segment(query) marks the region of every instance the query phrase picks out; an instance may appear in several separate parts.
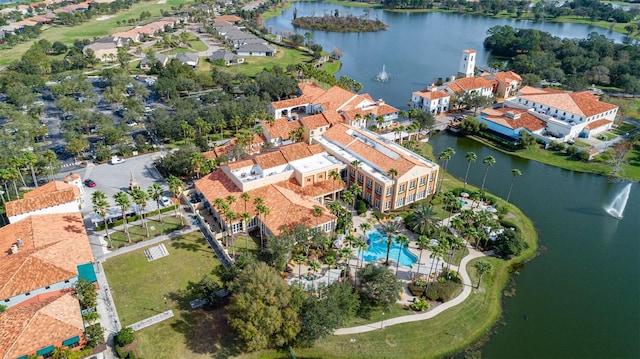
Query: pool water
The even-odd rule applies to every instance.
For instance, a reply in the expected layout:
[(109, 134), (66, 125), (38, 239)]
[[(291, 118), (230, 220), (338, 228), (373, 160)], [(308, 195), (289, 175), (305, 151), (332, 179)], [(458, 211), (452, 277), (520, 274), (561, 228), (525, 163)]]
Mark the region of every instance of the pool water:
[[(386, 258), (387, 248), (387, 236), (377, 231), (372, 231), (367, 233), (369, 245), (368, 249), (362, 253), (362, 256), (366, 262), (372, 262), (377, 260)], [(400, 259), (399, 261), (401, 265), (410, 267), (417, 262), (417, 257), (408, 250), (408, 248), (402, 248), (393, 240), (389, 256), (390, 261), (397, 261), (399, 252), (400, 252)]]
[(464, 200), (458, 200), (459, 203), (463, 206), (467, 204), (468, 204), (468, 202)]

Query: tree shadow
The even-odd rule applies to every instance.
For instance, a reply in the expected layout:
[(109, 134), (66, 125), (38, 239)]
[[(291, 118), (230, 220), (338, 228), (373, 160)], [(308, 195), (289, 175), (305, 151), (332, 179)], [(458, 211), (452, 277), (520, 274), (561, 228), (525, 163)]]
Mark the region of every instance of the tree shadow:
[(184, 242), (186, 241), (172, 241), (170, 245), (176, 249), (182, 249), (193, 252), (200, 251), (204, 251), (209, 252), (211, 251), (205, 238), (199, 238), (194, 241)]
[(208, 310), (201, 308), (191, 310), (184, 312), (178, 320), (171, 324), (172, 329), (184, 336), (186, 345), (192, 352), (199, 354), (211, 354), (211, 358), (226, 358), (238, 355), (242, 353), (240, 343), (233, 334), (231, 328), (228, 323), (228, 314), (225, 308), (220, 308), (213, 310)]

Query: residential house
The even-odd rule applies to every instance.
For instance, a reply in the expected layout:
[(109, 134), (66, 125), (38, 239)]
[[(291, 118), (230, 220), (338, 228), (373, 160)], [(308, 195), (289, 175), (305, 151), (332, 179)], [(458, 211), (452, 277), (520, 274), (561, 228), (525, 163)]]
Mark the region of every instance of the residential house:
[(275, 48), (269, 45), (262, 43), (246, 43), (236, 48), (236, 54), (239, 56), (274, 56), (276, 52)]
[(188, 65), (195, 69), (197, 67), (199, 59), (198, 55), (193, 53), (185, 52), (183, 53), (177, 54), (175, 58), (185, 65)]
[(618, 112), (618, 106), (601, 101), (594, 95), (587, 91), (577, 92), (568, 92), (552, 89), (541, 89), (525, 86), (519, 90), (517, 97), (504, 102), (505, 107), (523, 109), (546, 122), (545, 135), (557, 140), (566, 141), (581, 137), (594, 136), (610, 129)]
[(244, 58), (236, 55), (230, 52), (223, 50), (220, 50), (213, 52), (209, 59), (210, 63), (218, 60), (222, 60), (226, 66), (232, 66), (230, 65), (240, 64), (244, 63)]
[(117, 46), (115, 42), (94, 42), (83, 47), (83, 53), (86, 55), (89, 50), (93, 51), (95, 58), (103, 62), (112, 62), (117, 60), (118, 50)]
[(25, 193), (22, 199), (15, 200), (7, 202), (5, 206), (6, 210), (6, 214), (10, 223), (14, 223), (34, 214), (69, 213), (79, 213), (82, 203), (81, 193), (77, 186), (60, 181), (53, 181), (44, 185)]
[(433, 84), (427, 87), (426, 91), (413, 91), (410, 106), (413, 108), (421, 109), (435, 115), (449, 111), (450, 96), (447, 92), (440, 90)]
[(154, 61), (148, 56), (141, 60), (139, 64), (139, 68), (143, 70), (148, 70), (153, 66), (154, 62), (155, 62), (159, 63), (161, 67), (165, 67), (169, 61), (169, 57), (164, 55), (160, 53), (155, 53), (154, 55), (155, 59)]
[(214, 21), (225, 21), (227, 22), (235, 25), (239, 23), (244, 20), (242, 18), (234, 15), (219, 15), (221, 16), (216, 16), (214, 19)]
[(0, 343), (0, 358), (26, 358), (32, 355), (48, 357), (57, 347), (66, 346), (72, 348), (79, 348), (85, 345), (84, 330), (84, 323), (79, 308), (79, 301), (70, 293), (57, 292), (49, 296), (43, 296), (38, 300), (10, 308), (4, 312), (0, 313), (0, 332), (2, 339)]
[[(277, 148), (272, 151), (255, 155), (247, 159), (222, 165), (214, 172), (195, 182), (195, 189), (206, 201), (205, 205), (217, 219), (223, 228), (235, 233), (261, 227), (267, 234), (280, 235), (284, 229), (303, 224), (328, 232), (334, 230), (336, 218), (323, 204), (326, 198), (333, 198), (337, 192), (344, 189), (344, 183), (329, 176), (332, 171), (341, 171), (345, 165), (323, 150), (322, 146), (296, 143)], [(225, 213), (219, 213), (216, 207), (216, 199), (224, 199), (228, 196), (234, 196), (237, 200), (229, 205), (231, 210), (237, 213), (248, 212), (252, 218), (245, 227), (240, 219), (227, 224)], [(263, 199), (266, 207), (270, 209), (269, 215), (260, 216), (253, 203), (244, 203), (240, 196), (244, 192), (249, 193), (252, 200), (259, 197)], [(322, 208), (321, 215), (313, 214), (316, 207)]]
[(499, 72), (487, 74), (484, 74), (481, 76), (490, 81), (495, 81), (496, 86), (493, 92), (495, 96), (500, 98), (507, 99), (515, 97), (522, 84), (522, 79), (520, 75), (512, 71), (507, 71), (505, 72)]
[(356, 184), (364, 189), (362, 196), (372, 208), (385, 211), (396, 209), (423, 199), (434, 193), (439, 167), (438, 165), (373, 132), (343, 124), (335, 124), (320, 136), (314, 138), (313, 142), (321, 145), (325, 151), (338, 159), (348, 167), (342, 177), (346, 179), (347, 186)]

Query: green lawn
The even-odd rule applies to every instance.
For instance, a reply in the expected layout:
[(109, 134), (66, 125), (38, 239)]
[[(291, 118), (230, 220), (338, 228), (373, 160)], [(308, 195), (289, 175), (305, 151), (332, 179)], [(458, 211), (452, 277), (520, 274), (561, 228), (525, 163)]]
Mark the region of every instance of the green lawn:
[[(134, 224), (129, 224), (128, 228), (132, 243), (136, 243), (142, 241), (152, 239), (157, 236), (164, 234), (168, 234), (182, 227), (178, 217), (174, 217), (172, 212), (163, 214), (163, 223), (160, 223), (156, 217), (148, 221), (150, 237), (146, 237), (146, 230), (142, 227), (140, 223)], [(114, 247), (119, 248), (129, 244), (128, 238), (123, 228), (116, 230), (110, 230), (110, 236)]]
[(145, 19), (144, 23), (152, 22), (161, 17), (161, 10), (171, 11), (171, 7), (183, 3), (191, 2), (193, 0), (174, 0), (166, 2), (168, 4), (158, 4), (157, 1), (144, 1), (134, 5), (128, 10), (123, 11), (105, 20), (97, 21), (98, 16), (86, 22), (76, 26), (67, 26), (55, 25), (43, 27), (43, 31), (39, 38), (18, 45), (10, 49), (6, 49), (0, 50), (0, 67), (20, 58), (24, 52), (29, 49), (32, 43), (44, 38), (51, 42), (60, 41), (67, 44), (72, 44), (75, 39), (91, 39), (108, 35), (114, 33), (131, 29), (133, 25), (118, 25), (117, 21), (126, 21), (130, 19), (139, 18), (140, 13), (144, 11), (148, 11), (152, 14), (151, 18)]
[(238, 65), (229, 67), (223, 66), (226, 71), (233, 73), (241, 73), (250, 76), (254, 76), (265, 68), (272, 68), (275, 64), (285, 69), (290, 64), (295, 64), (303, 62), (307, 62), (312, 58), (307, 54), (297, 50), (283, 48), (275, 45), (271, 45), (278, 49), (275, 56), (255, 57), (245, 57), (245, 63)]
[(226, 313), (222, 310), (187, 309), (189, 299), (183, 292), (191, 282), (197, 282), (205, 275), (210, 274), (220, 263), (200, 233), (192, 233), (173, 240), (163, 242), (169, 252), (168, 256), (147, 262), (142, 249), (109, 259), (104, 264), (104, 268), (121, 322), (125, 326), (154, 315), (165, 310), (164, 297), (168, 298), (166, 308), (173, 310), (175, 317), (144, 329), (136, 333), (138, 340), (137, 350), (141, 357), (148, 358), (211, 358), (213, 352), (233, 347), (233, 343), (227, 342), (231, 337), (226, 322)]

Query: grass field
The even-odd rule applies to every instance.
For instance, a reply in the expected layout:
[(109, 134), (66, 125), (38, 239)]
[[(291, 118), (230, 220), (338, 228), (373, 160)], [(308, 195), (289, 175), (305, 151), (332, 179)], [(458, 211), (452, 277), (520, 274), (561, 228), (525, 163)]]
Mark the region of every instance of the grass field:
[(33, 43), (41, 39), (46, 39), (51, 42), (60, 41), (66, 44), (71, 44), (77, 39), (91, 39), (130, 29), (132, 25), (117, 25), (118, 21), (126, 21), (130, 19), (139, 18), (140, 13), (144, 11), (148, 11), (152, 14), (151, 18), (145, 19), (144, 23), (152, 22), (161, 17), (161, 10), (171, 11), (171, 7), (183, 3), (187, 3), (192, 0), (170, 0), (165, 4), (158, 4), (157, 1), (144, 1), (134, 5), (129, 9), (116, 14), (112, 17), (104, 20), (98, 21), (94, 18), (86, 22), (76, 26), (64, 26), (56, 25), (43, 27), (43, 31), (39, 38), (18, 45), (10, 49), (6, 49), (0, 50), (0, 65), (6, 65), (11, 62), (20, 58), (24, 52), (30, 48)]
[[(181, 228), (180, 218), (174, 217), (172, 213), (165, 213), (163, 216), (163, 223), (160, 223), (156, 217), (147, 222), (150, 230), (150, 237), (146, 237), (146, 230), (139, 224), (134, 224), (136, 225), (129, 224), (128, 228), (132, 243), (136, 243), (140, 241), (148, 240), (163, 234), (168, 234)], [(111, 239), (114, 247), (119, 248), (128, 245), (128, 238), (123, 229), (115, 231), (111, 229), (110, 233)]]
[[(115, 257), (104, 262), (104, 268), (121, 322), (125, 326), (169, 309), (173, 310), (175, 317), (144, 329), (136, 333), (138, 340), (137, 352), (144, 358), (211, 358), (213, 352), (224, 352), (233, 347), (230, 338), (224, 310), (218, 310), (188, 309), (188, 299), (183, 292), (191, 282), (197, 282), (205, 275), (209, 274), (221, 264), (200, 233), (196, 232), (170, 241), (163, 242), (169, 252), (168, 256), (147, 262), (142, 249)], [(166, 307), (164, 302), (166, 296)]]
[(285, 69), (290, 64), (295, 64), (308, 61), (312, 58), (305, 53), (297, 50), (283, 48), (275, 45), (271, 45), (278, 49), (275, 56), (267, 56), (263, 57), (257, 56), (251, 56), (244, 57), (244, 63), (236, 66), (224, 67), (228, 72), (235, 73), (241, 73), (250, 76), (254, 76), (265, 68), (272, 68), (275, 64)]

